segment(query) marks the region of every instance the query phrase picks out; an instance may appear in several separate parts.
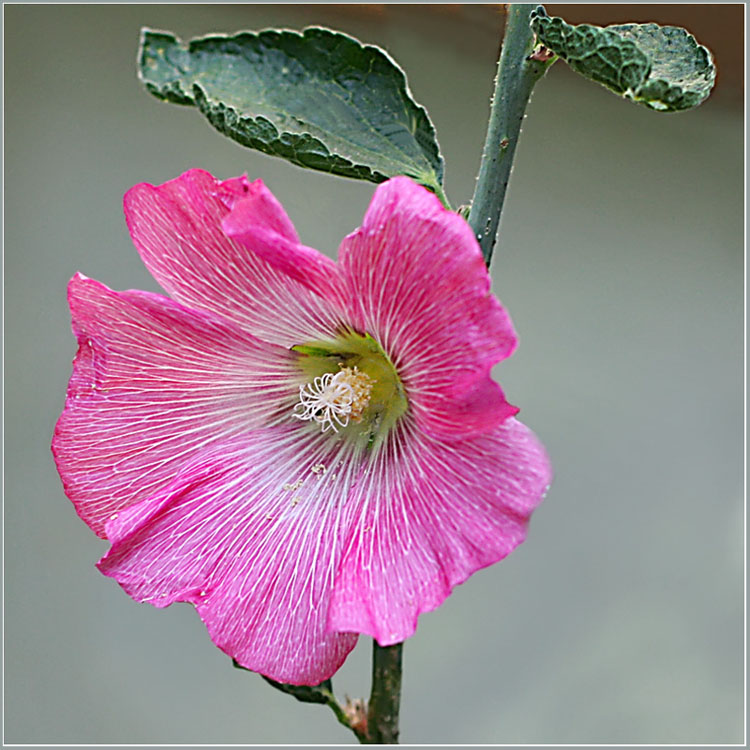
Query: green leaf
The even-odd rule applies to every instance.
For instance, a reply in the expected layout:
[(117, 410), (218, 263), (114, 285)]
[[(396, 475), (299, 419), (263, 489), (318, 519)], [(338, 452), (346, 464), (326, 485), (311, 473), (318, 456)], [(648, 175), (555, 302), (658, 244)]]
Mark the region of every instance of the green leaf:
[(600, 27), (588, 24), (570, 25), (558, 17), (549, 17), (543, 7), (539, 6), (532, 15), (531, 25), (541, 42), (567, 62), (573, 70), (605, 86), (616, 93), (658, 111), (679, 111), (697, 106), (708, 97), (714, 84), (716, 72), (711, 53), (684, 29), (672, 26), (660, 26), (654, 23), (615, 25)]
[(385, 52), (342, 33), (320, 28), (308, 28), (303, 31), (269, 30), (199, 38), (185, 44), (172, 34), (143, 29), (139, 58), (139, 75), (149, 91), (161, 100), (198, 107), (216, 129), (245, 146), (286, 159), (297, 165), (343, 176), (379, 182), (396, 175), (407, 175), (442, 195), (443, 164), (433, 127), (424, 108), (412, 100), (404, 73)]

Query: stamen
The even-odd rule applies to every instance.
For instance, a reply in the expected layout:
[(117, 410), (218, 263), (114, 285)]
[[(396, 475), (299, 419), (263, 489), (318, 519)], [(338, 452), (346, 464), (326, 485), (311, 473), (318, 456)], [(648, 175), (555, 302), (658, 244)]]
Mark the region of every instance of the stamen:
[(300, 402), (294, 407), (293, 416), (303, 420), (314, 420), (321, 424), (323, 433), (329, 429), (337, 433), (339, 427), (346, 427), (350, 421), (359, 422), (369, 402), (371, 390), (375, 381), (366, 374), (355, 368), (343, 368), (337, 373), (328, 373), (315, 378), (313, 382), (300, 386)]

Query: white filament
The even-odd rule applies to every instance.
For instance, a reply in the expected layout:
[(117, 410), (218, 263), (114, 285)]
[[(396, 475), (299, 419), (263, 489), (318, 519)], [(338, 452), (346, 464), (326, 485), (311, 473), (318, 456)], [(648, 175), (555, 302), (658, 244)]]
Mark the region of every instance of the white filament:
[(349, 423), (355, 397), (354, 389), (348, 381), (350, 376), (345, 369), (335, 374), (327, 373), (322, 376), (315, 378), (313, 382), (300, 386), (300, 402), (294, 407), (293, 416), (303, 420), (314, 420), (321, 424), (323, 433), (329, 428), (338, 433), (338, 427), (346, 427)]

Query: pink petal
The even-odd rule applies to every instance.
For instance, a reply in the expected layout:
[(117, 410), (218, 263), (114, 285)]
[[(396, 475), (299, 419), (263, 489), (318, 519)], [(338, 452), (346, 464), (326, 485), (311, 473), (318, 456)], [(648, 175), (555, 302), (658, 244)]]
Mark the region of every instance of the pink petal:
[[(247, 196), (234, 202), (231, 212), (222, 221), (222, 227), (227, 236), (268, 262), (272, 266), (317, 294), (327, 298), (337, 307), (341, 307), (341, 278), (337, 265), (330, 259), (315, 249), (301, 245), (295, 236), (284, 235), (274, 223), (264, 221), (264, 214), (268, 213), (267, 205), (273, 197), (260, 180), (250, 184)], [(278, 210), (283, 211), (277, 202)]]
[(233, 323), (204, 312), (193, 311), (162, 296), (136, 291), (116, 292), (79, 274), (73, 278), (68, 289), (74, 329), (79, 345), (64, 409), (55, 430), (52, 448), (66, 491), (82, 518), (98, 535), (103, 535), (105, 521), (116, 512), (147, 497), (173, 479), (178, 469), (198, 451), (214, 442), (287, 417), (297, 398), (291, 354), (281, 347), (257, 340)]
[(507, 403), (500, 388), (489, 376), (492, 365), (509, 356), (516, 346), (516, 337), (508, 314), (490, 292), (490, 280), (473, 232), (461, 217), (443, 208), (436, 196), (406, 178), (398, 177), (378, 186), (360, 229), (345, 239), (340, 248), (339, 264), (348, 280), (349, 316), (354, 326), (366, 331), (379, 341), (398, 369), (419, 427), (432, 435), (446, 439), (464, 438), (491, 430), (519, 410)]
[(296, 684), (317, 684), (334, 674), (355, 644), (356, 634), (328, 632), (326, 622), (334, 577), (340, 558), (342, 537), (347, 533), (354, 508), (343, 502), (359, 475), (358, 463), (337, 443), (317, 432), (293, 425), (255, 432), (198, 457), (170, 486), (107, 523), (107, 534), (114, 546), (98, 565), (102, 572), (117, 579), (130, 596), (162, 608), (177, 600), (194, 603), (215, 644), (244, 666), (279, 681)]
[(294, 246), (298, 239), (290, 220), (260, 180), (250, 184), (245, 177), (220, 182), (203, 170), (190, 170), (178, 178), (157, 187), (143, 183), (132, 188), (124, 198), (125, 215), (132, 238), (147, 267), (164, 289), (180, 302), (228, 317), (258, 337), (287, 347), (307, 341), (330, 337), (340, 323), (339, 316), (327, 301), (287, 275), (277, 270), (257, 253), (230, 239), (222, 230), (221, 223), (235, 204), (252, 195), (252, 219), (257, 221), (262, 250), (270, 237), (276, 237), (285, 247)]
[(224, 203), (230, 212), (225, 215), (224, 222), (238, 210), (248, 228), (252, 226), (260, 227), (292, 243), (299, 244), (299, 237), (290, 219), (277, 199), (266, 187), (261, 178), (249, 183), (246, 177), (240, 177), (221, 182)]
[(454, 586), (466, 580), (472, 573), (505, 557), (525, 539), (530, 514), (541, 501), (552, 474), (543, 448), (530, 430), (511, 417), (489, 434), (450, 445), (419, 434), (418, 427), (405, 422), (385, 445), (365, 479), (355, 487), (348, 501), (361, 508), (360, 515), (347, 542), (347, 548), (336, 579), (329, 620), (330, 629), (371, 634), (382, 646), (399, 642), (414, 634), (419, 614), (437, 608), (450, 593)]

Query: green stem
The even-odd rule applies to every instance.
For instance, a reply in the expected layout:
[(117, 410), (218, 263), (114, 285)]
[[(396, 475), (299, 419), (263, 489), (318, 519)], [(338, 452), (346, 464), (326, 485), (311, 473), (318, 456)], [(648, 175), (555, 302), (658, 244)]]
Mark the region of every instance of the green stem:
[(331, 690), (326, 690), (322, 692), (328, 699), (326, 703), (331, 708), (340, 724), (350, 729), (362, 744), (366, 741), (365, 736), (364, 727), (354, 721), (354, 717), (350, 714), (339, 704)]
[(540, 55), (538, 59), (529, 58), (533, 47), (534, 35), (529, 24), (531, 13), (538, 5), (526, 4), (509, 4), (507, 12), (506, 29), (498, 67), (487, 134), (468, 221), (480, 244), (486, 264), (490, 265), (499, 223), (524, 113), (534, 86), (556, 58)]
[(359, 741), (369, 744), (398, 744), (399, 726), (399, 714), (402, 670), (402, 643), (384, 647), (379, 646), (374, 640), (372, 683), (370, 699), (368, 703), (367, 738)]
[[(301, 702), (323, 704), (328, 705), (334, 713), (338, 721), (352, 731), (361, 743), (366, 741), (366, 719), (363, 701), (352, 702), (347, 699), (346, 706), (342, 707), (338, 702), (335, 697), (331, 680), (329, 679), (316, 686), (300, 686), (277, 682), (268, 677), (261, 675), (266, 682), (277, 690), (292, 696)], [(233, 659), (233, 665), (239, 669), (246, 669)]]

